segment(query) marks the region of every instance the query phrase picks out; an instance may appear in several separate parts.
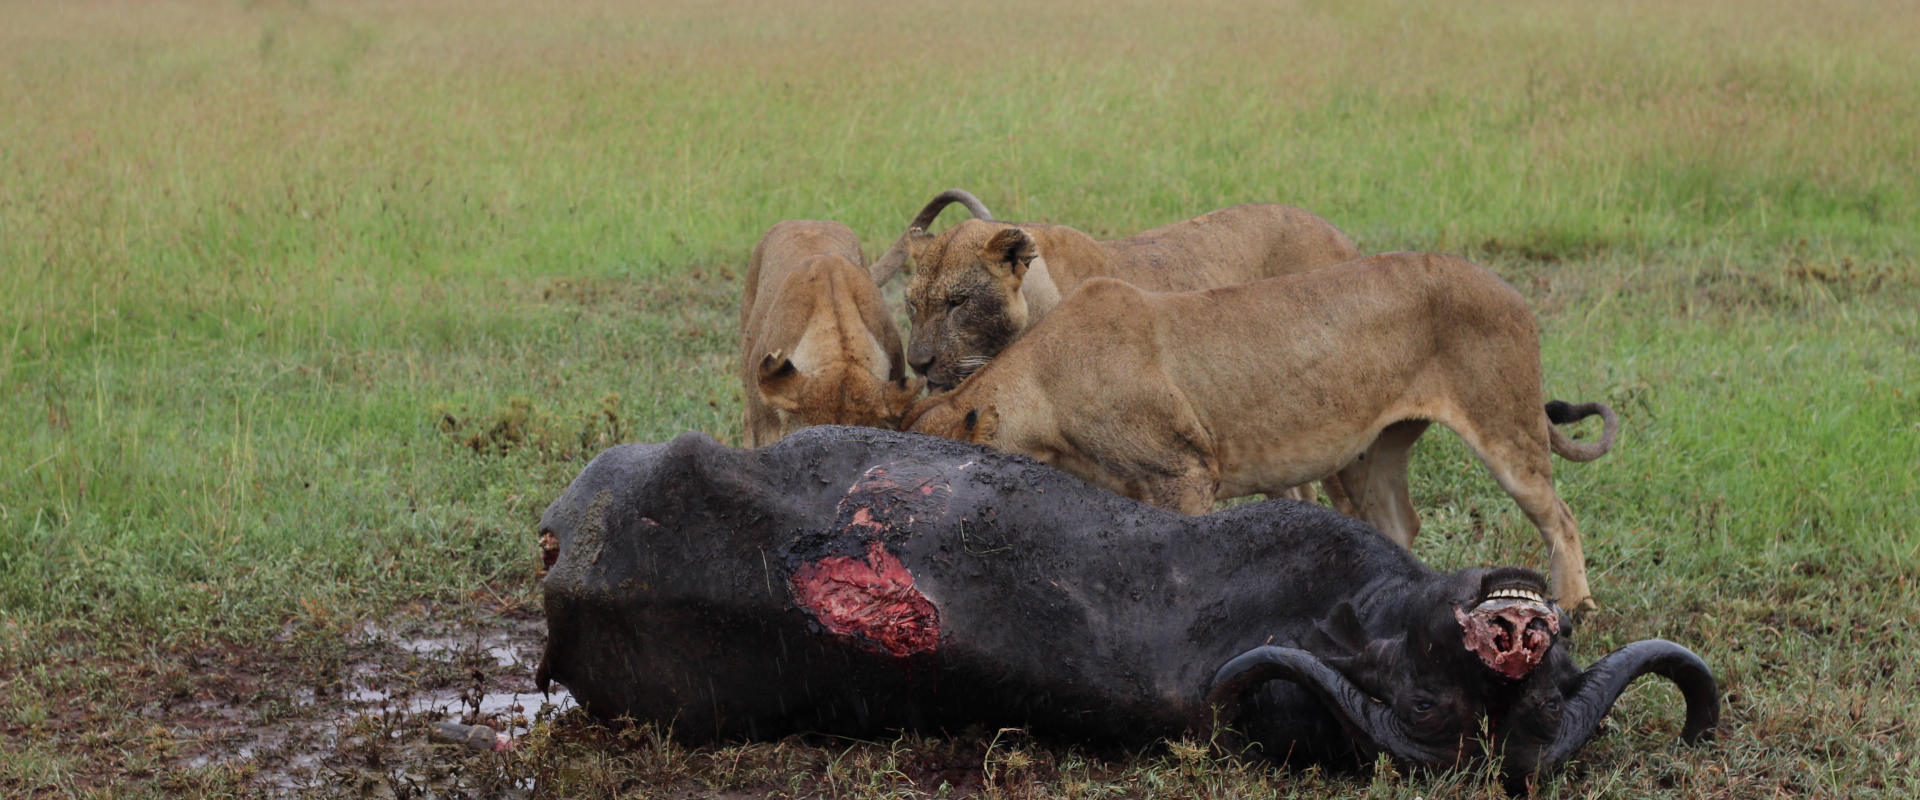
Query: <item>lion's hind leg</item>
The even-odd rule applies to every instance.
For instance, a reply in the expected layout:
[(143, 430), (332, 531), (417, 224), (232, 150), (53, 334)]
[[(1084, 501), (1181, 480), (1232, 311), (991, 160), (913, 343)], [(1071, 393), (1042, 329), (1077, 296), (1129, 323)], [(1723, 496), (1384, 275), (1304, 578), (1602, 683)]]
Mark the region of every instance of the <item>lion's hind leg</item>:
[(1543, 420), (1530, 420), (1524, 424), (1509, 424), (1494, 430), (1465, 426), (1455, 429), (1489, 469), (1502, 487), (1516, 502), (1538, 530), (1548, 550), (1552, 589), (1559, 603), (1570, 610), (1597, 607), (1588, 585), (1582, 542), (1573, 515), (1553, 486), (1549, 447)]

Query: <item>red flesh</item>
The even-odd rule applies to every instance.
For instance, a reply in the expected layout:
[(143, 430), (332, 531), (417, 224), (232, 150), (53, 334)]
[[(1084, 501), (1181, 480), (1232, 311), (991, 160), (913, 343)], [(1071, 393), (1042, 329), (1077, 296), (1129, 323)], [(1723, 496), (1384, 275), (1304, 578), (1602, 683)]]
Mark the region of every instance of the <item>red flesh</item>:
[[(1495, 601), (1481, 604), (1469, 612), (1455, 608), (1456, 619), (1462, 624), (1465, 649), (1475, 653), (1487, 667), (1510, 679), (1525, 677), (1543, 660), (1553, 644), (1553, 632), (1559, 628), (1558, 615), (1551, 610), (1535, 604), (1513, 601)], [(1543, 620), (1545, 625), (1533, 625), (1534, 620)]]
[(559, 542), (557, 536), (550, 530), (542, 530), (539, 539), (539, 546), (541, 550), (543, 563), (542, 572), (551, 569), (556, 562), (559, 554)]
[(939, 638), (938, 613), (930, 601), (914, 587), (911, 572), (877, 540), (869, 542), (865, 560), (836, 555), (803, 565), (792, 574), (791, 587), (797, 605), (812, 612), (821, 624), (836, 635), (857, 636), (871, 647), (898, 658), (934, 650)]

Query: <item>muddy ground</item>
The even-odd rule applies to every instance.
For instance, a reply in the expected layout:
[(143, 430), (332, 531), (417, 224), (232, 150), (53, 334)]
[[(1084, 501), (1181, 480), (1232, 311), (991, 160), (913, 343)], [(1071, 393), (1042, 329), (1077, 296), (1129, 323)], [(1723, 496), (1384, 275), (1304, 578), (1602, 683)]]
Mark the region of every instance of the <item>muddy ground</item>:
[(517, 743), (534, 727), (565, 718), (574, 705), (562, 686), (542, 694), (531, 679), (544, 637), (544, 624), (536, 613), (469, 615), (453, 625), (424, 615), (358, 623), (330, 651), (310, 648), (291, 631), (282, 638), (287, 647), (264, 658), (237, 652), (193, 654), (178, 661), (179, 673), (158, 675), (139, 711), (153, 733), (173, 739), (170, 752), (153, 777), (227, 786), (265, 797), (385, 796), (396, 797), (514, 795), (467, 774), (481, 755), (434, 735), (437, 724), (486, 725)]

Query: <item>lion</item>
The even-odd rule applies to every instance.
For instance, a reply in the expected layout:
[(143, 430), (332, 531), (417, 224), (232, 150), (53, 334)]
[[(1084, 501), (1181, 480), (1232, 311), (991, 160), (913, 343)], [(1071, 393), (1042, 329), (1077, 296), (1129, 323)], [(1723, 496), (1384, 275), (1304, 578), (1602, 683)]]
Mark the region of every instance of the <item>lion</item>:
[[(1023, 453), (1118, 493), (1189, 514), (1206, 513), (1216, 500), (1257, 493), (1275, 494), (1320, 478), (1339, 509), (1366, 521), (1403, 546), (1410, 546), (1420, 527), (1406, 486), (1409, 451), (1430, 423), (1439, 422), (1459, 434), (1538, 528), (1548, 548), (1554, 590), (1567, 608), (1593, 607), (1576, 521), (1553, 487), (1549, 452), (1577, 462), (1606, 454), (1617, 435), (1618, 419), (1606, 404), (1545, 403), (1536, 320), (1521, 295), (1487, 269), (1459, 257), (1392, 252), (1313, 271), (1224, 288), (1180, 293), (1153, 293), (1115, 279), (1089, 279), (1040, 323), (954, 390), (919, 401), (903, 423), (910, 429)], [(1553, 427), (1596, 414), (1604, 418), (1604, 435), (1595, 443), (1575, 443)]]
[(920, 393), (923, 382), (906, 378), (899, 336), (878, 287), (871, 281), (857, 237), (843, 223), (792, 219), (775, 224), (758, 243), (751, 257), (741, 309), (741, 375), (745, 396), (743, 422), (748, 447), (765, 446), (809, 425), (836, 424), (894, 428)]
[[(1096, 277), (1112, 277), (1151, 291), (1182, 291), (1232, 285), (1269, 277), (1321, 268), (1360, 257), (1353, 241), (1326, 220), (1300, 208), (1275, 204), (1241, 204), (1121, 239), (1100, 241), (1064, 225), (1018, 224), (994, 221), (969, 193), (950, 189), (925, 207), (902, 236), (872, 267), (875, 284), (884, 285), (910, 258), (917, 268), (906, 293), (910, 328), (908, 362), (936, 392), (952, 388), (1034, 326), (1078, 287)], [(926, 228), (948, 202), (964, 202), (975, 215), (933, 236)]]

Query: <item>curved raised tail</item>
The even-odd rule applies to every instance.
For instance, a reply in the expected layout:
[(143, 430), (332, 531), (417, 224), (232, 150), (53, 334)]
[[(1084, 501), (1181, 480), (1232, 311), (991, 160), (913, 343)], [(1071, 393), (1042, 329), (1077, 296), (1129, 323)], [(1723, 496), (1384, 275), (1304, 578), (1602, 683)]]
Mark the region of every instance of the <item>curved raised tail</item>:
[[(1594, 402), (1575, 404), (1554, 400), (1545, 404), (1545, 411), (1550, 424), (1550, 445), (1554, 453), (1570, 461), (1581, 462), (1591, 461), (1609, 452), (1615, 440), (1618, 430), (1618, 417), (1606, 403)], [(1556, 426), (1572, 423), (1597, 414), (1603, 418), (1603, 433), (1596, 442), (1577, 442), (1565, 436)]]

